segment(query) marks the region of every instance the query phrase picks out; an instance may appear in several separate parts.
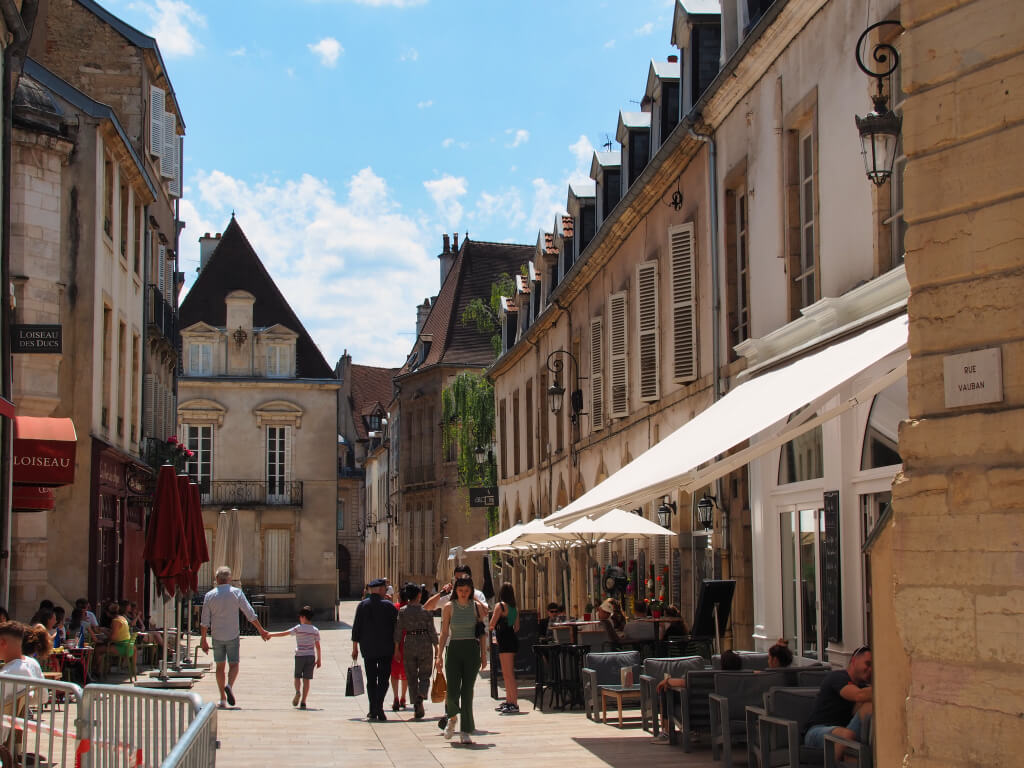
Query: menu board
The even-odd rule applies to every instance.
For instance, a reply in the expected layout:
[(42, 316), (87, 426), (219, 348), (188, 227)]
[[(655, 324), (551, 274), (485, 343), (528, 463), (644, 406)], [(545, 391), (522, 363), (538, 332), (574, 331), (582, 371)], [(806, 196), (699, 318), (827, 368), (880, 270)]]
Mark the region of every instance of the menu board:
[(821, 549), (823, 627), (828, 642), (840, 642), (842, 638), (841, 560), (840, 549), (839, 491), (826, 491), (824, 495), (824, 528)]
[(679, 547), (671, 547), (671, 586), (670, 601), (682, 608), (681, 561), (681, 556)]

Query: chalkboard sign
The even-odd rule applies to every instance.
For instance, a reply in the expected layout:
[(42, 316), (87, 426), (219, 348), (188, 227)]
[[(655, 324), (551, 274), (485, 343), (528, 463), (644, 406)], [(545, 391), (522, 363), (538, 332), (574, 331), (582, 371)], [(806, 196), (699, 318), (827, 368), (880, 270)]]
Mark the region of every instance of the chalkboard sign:
[(839, 491), (826, 491), (824, 495), (824, 530), (821, 549), (823, 625), (827, 641), (839, 643), (842, 639), (842, 618), (839, 495)]

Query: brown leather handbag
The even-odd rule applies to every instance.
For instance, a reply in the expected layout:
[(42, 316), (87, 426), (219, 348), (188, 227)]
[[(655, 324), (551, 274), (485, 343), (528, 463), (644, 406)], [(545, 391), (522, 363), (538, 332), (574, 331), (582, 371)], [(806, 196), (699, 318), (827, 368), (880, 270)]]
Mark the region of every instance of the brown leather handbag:
[(443, 671), (438, 670), (433, 681), (430, 694), (431, 701), (434, 703), (442, 703), (446, 701), (447, 687), (446, 679)]

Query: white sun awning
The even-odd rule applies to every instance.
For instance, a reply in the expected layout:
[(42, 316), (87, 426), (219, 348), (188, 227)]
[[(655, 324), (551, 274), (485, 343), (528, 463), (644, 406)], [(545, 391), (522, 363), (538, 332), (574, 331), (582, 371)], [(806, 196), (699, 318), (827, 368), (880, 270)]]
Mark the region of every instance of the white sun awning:
[(518, 548), (513, 543), (525, 526), (523, 523), (518, 523), (465, 549), (465, 552), (470, 553), (509, 550)]
[(567, 506), (544, 519), (547, 524), (563, 526), (579, 518), (608, 511), (614, 507), (630, 508), (680, 489), (692, 490), (749, 462), (807, 430), (834, 417), (884, 388), (905, 373), (905, 361), (896, 369), (882, 376), (842, 405), (700, 470), (704, 465), (828, 393), (907, 343), (907, 316), (902, 315), (738, 385), (724, 397)]

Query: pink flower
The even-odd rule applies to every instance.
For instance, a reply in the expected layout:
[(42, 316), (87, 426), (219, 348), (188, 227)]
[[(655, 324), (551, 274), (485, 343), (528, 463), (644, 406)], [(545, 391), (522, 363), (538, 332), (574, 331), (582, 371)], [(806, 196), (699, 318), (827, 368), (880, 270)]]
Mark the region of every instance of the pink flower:
[(178, 437), (175, 435), (173, 435), (168, 438), (167, 439), (167, 443), (170, 445), (178, 445), (179, 443)]
[(186, 449), (185, 452), (185, 456), (189, 458), (191, 458), (195, 455), (193, 451), (191, 450)]

